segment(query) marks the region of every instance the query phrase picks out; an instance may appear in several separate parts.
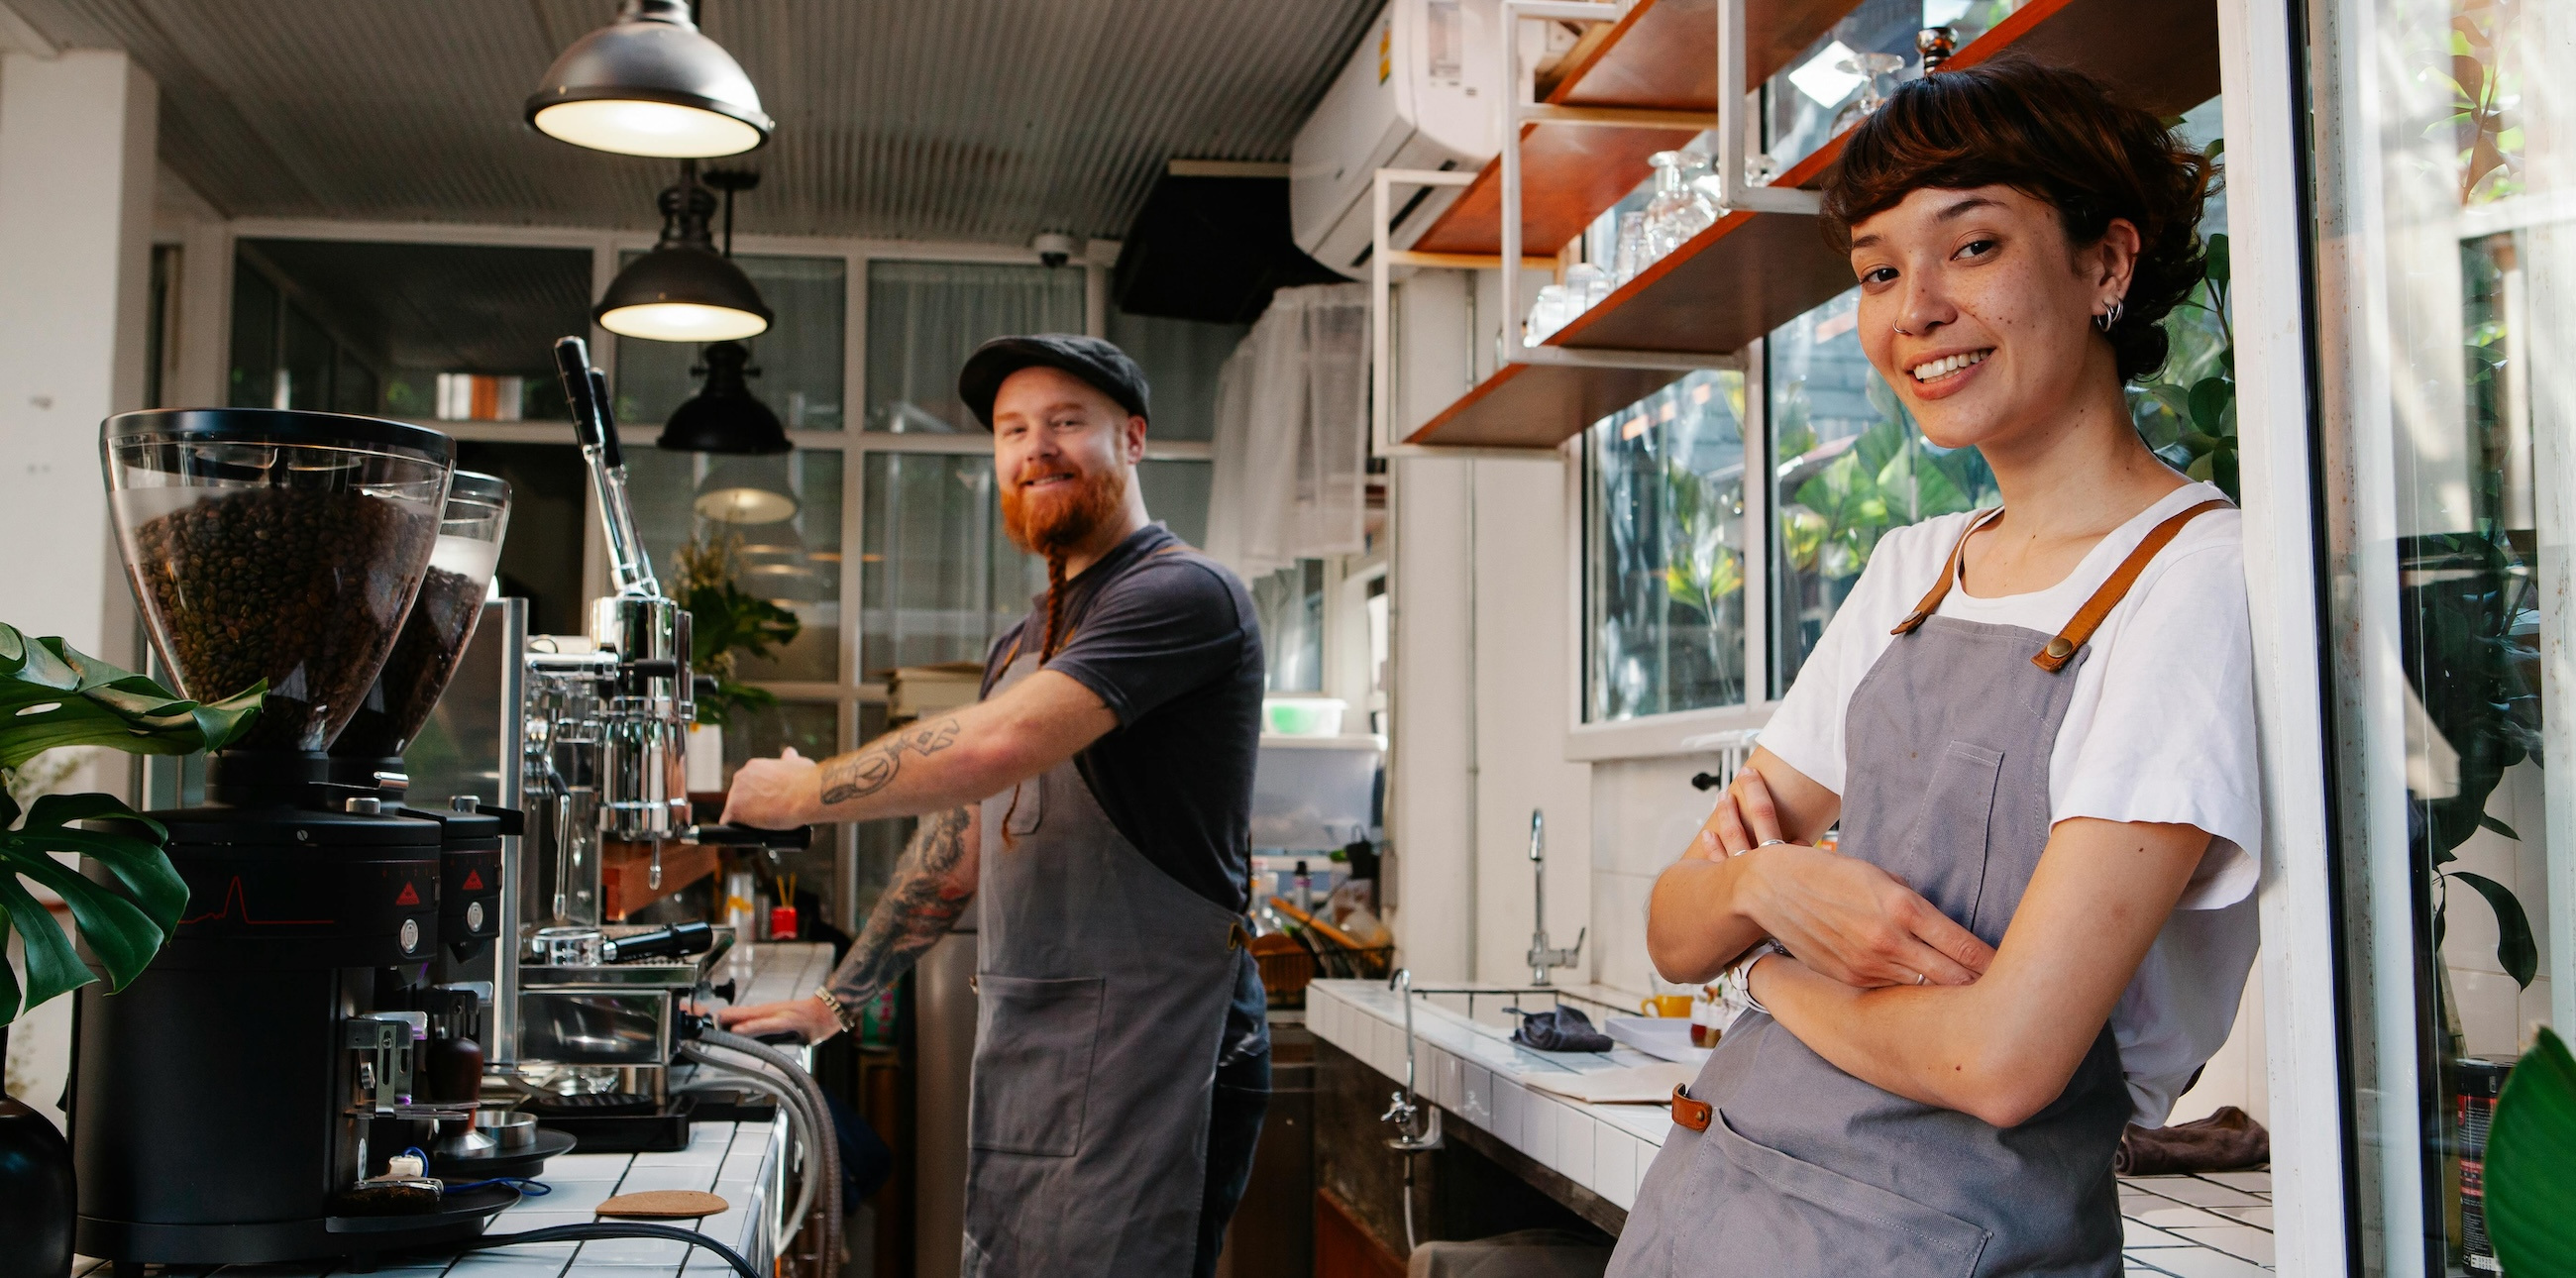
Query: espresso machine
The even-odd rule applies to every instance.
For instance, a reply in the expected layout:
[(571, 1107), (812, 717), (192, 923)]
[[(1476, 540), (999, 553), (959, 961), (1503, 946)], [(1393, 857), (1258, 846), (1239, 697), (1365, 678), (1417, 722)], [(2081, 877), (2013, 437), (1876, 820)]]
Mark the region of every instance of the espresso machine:
[[(205, 806), (155, 812), (190, 898), (164, 951), (122, 992), (87, 985), (76, 1000), (70, 1126), (79, 1188), (77, 1246), (126, 1270), (143, 1262), (219, 1264), (363, 1254), (469, 1238), (518, 1195), (504, 1184), (447, 1193), (396, 1154), (476, 1121), (480, 1068), (459, 1068), (431, 1027), (469, 1021), (478, 990), (434, 984), (431, 968), (445, 947), (485, 944), (498, 933), (493, 902), (447, 883), (486, 878), (507, 814), (404, 808), (400, 778), (380, 766), (434, 704), (479, 610), (506, 517), (506, 488), (470, 479), (452, 503), (455, 472), (449, 438), (419, 426), (347, 415), (217, 408), (122, 414), (103, 423), (101, 447), (121, 554), (153, 645), (183, 691), (206, 701), (264, 683), (267, 695), (251, 733), (207, 762)], [(381, 737), (354, 763), (327, 753), (364, 709)], [(473, 606), (416, 608), (426, 585)]]
[(529, 832), (522, 842), (514, 968), (502, 980), (509, 1017), (499, 1039), (508, 1079), (526, 1095), (520, 1107), (548, 1128), (572, 1133), (593, 1152), (684, 1148), (698, 1099), (667, 1083), (685, 1002), (701, 989), (735, 938), (702, 922), (647, 928), (608, 924), (602, 914), (602, 861), (610, 844), (645, 847), (648, 886), (660, 888), (663, 848), (673, 843), (802, 848), (811, 831), (754, 829), (694, 822), (686, 787), (686, 732), (696, 713), (689, 613), (662, 591), (635, 527), (610, 397), (580, 338), (559, 340), (555, 355), (602, 520), (615, 593), (595, 601), (587, 636), (531, 636), (523, 670), (523, 781)]

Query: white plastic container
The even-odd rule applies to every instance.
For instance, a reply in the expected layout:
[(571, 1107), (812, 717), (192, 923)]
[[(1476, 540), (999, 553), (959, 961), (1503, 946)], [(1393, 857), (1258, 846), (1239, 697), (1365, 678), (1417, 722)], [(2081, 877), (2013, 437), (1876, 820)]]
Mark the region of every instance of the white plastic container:
[(1285, 736), (1266, 734), (1261, 738), (1251, 816), (1251, 844), (1257, 848), (1287, 851), (1329, 851), (1369, 837), (1375, 784), (1383, 749), (1382, 739), (1372, 736)]

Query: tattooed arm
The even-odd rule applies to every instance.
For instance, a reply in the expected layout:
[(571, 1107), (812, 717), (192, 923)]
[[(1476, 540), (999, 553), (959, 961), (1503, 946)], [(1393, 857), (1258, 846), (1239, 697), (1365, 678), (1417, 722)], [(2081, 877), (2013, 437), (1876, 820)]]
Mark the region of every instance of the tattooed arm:
[[(977, 808), (971, 805), (925, 816), (855, 943), (824, 987), (853, 1017), (950, 929), (974, 896), (978, 881), (979, 818)], [(793, 1029), (816, 1043), (843, 1028), (829, 1005), (817, 995), (787, 1001), (722, 1009), (718, 1019), (724, 1027), (749, 1036)]]
[(1118, 725), (1114, 714), (1091, 689), (1063, 673), (1042, 669), (999, 695), (948, 715), (926, 718), (883, 736), (859, 750), (816, 763), (787, 750), (780, 759), (748, 761), (734, 776), (723, 819), (768, 829), (828, 821), (853, 821), (931, 812), (977, 802), (1066, 760)]

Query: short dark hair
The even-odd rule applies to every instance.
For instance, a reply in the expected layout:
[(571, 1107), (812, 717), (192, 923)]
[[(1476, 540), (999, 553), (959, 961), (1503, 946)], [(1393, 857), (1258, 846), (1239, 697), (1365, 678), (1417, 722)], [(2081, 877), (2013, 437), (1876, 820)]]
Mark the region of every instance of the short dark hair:
[(2114, 217), (2136, 225), (2142, 242), (2121, 318), (2108, 332), (2124, 383), (2160, 370), (2169, 350), (2162, 320), (2203, 277), (2205, 254), (2196, 229), (2206, 197), (2217, 188), (2217, 166), (2147, 111), (2119, 103), (2088, 75), (2010, 57), (1935, 74), (1902, 85), (1855, 128), (1823, 183), (1824, 229), (1835, 249), (1848, 252), (1853, 225), (1894, 206), (1913, 190), (2006, 186), (2053, 206), (2072, 246), (2097, 243)]

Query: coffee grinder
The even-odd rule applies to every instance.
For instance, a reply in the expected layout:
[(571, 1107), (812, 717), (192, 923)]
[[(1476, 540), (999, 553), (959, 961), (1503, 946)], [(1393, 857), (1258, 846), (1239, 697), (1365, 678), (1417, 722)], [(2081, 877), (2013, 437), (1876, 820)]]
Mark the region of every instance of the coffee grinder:
[[(118, 1263), (223, 1264), (376, 1253), (470, 1238), (518, 1195), (505, 1184), (443, 1193), (389, 1157), (433, 1142), (438, 1123), (473, 1123), (475, 1098), (429, 1100), (419, 1078), (432, 1015), (455, 1019), (470, 991), (432, 988), (430, 966), (452, 924), (441, 912), (448, 847), (472, 854), (498, 832), (403, 813), (370, 745), (363, 780), (336, 779), (329, 749), (374, 694), (401, 736), (401, 719), (434, 701), (447, 672), (429, 660), (400, 688), (378, 686), (427, 578), (467, 550), (449, 530), (452, 442), (432, 429), (363, 417), (279, 410), (219, 409), (130, 413), (104, 422), (101, 448), (120, 547), (150, 639), (186, 694), (212, 700), (264, 681), (269, 692), (252, 733), (208, 761), (206, 806), (152, 813), (169, 831), (168, 853), (191, 893), (167, 948), (124, 992), (86, 986), (76, 1001), (70, 1126), (79, 1186), (77, 1246)], [(479, 600), (489, 564), (451, 588)], [(483, 542), (496, 554), (501, 524), (496, 500)]]

